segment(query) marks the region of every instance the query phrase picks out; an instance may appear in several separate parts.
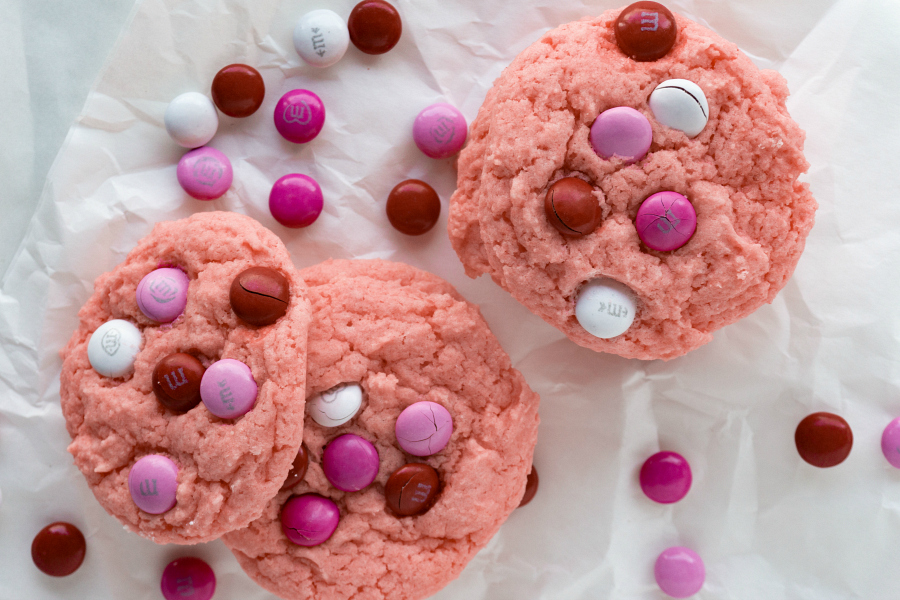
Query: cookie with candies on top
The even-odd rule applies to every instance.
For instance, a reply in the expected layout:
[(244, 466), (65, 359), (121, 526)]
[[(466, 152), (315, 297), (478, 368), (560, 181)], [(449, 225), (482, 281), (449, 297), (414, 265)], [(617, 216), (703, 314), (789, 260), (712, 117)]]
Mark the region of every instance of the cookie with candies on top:
[(325, 263), (302, 270), (314, 312), (309, 334), (307, 405), (303, 451), (298, 457), (297, 468), (257, 521), (223, 538), (249, 576), (272, 593), (287, 599), (343, 600), (352, 597), (411, 600), (429, 597), (459, 575), (470, 559), (486, 544), (523, 498), (537, 434), (539, 399), (514, 368), (474, 305), (468, 303), (444, 280), (406, 265), (377, 260), (344, 260)]
[(306, 338), (311, 312), (306, 286), (294, 267), (279, 238), (250, 218), (233, 213), (206, 212), (182, 220), (158, 224), (114, 270), (97, 278), (94, 292), (79, 313), (80, 325), (62, 352), (61, 406), (72, 441), (68, 449), (100, 504), (130, 530), (159, 543), (189, 544), (213, 540), (258, 518), (287, 475), (301, 445), (306, 373)]
[(637, 359), (674, 358), (710, 341), (714, 331), (748, 315), (774, 298), (793, 272), (813, 223), (817, 204), (800, 176), (809, 166), (802, 153), (804, 134), (785, 109), (788, 88), (778, 72), (758, 69), (735, 45), (655, 2), (644, 1), (553, 29), (519, 55), (495, 82), (470, 129), (469, 141), (459, 158), (458, 188), (450, 202), (448, 234), (470, 277), (488, 274), (525, 306), (583, 347)]

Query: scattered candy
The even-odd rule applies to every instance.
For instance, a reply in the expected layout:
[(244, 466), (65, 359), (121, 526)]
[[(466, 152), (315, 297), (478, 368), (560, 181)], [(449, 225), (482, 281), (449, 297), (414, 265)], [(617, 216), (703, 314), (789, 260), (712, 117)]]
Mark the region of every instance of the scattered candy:
[(682, 79), (672, 79), (664, 82), (657, 86), (649, 99), (649, 106), (656, 120), (666, 126), (684, 132), (688, 137), (693, 138), (701, 132), (708, 122), (709, 108), (707, 100), (704, 93), (700, 87), (691, 81)]
[(394, 228), (407, 235), (421, 235), (432, 229), (437, 222), (440, 214), (441, 206), (439, 197), (431, 186), (420, 180), (410, 179), (397, 184), (391, 191), (387, 199), (386, 210), (389, 221)]
[(283, 507), (281, 515), (282, 530), (291, 542), (298, 545), (310, 547), (321, 544), (328, 540), (336, 529), (340, 518), (339, 509), (333, 501), (316, 494), (307, 494), (290, 498)]
[(166, 600), (209, 600), (213, 597), (216, 586), (215, 574), (209, 565), (201, 559), (193, 557), (187, 557), (174, 560), (167, 565), (163, 572), (161, 580), (161, 588), (162, 594)]
[(592, 233), (600, 223), (602, 215), (600, 204), (593, 193), (594, 189), (590, 184), (583, 180), (575, 177), (566, 177), (557, 181), (549, 188), (545, 198), (544, 208), (547, 219), (559, 232), (567, 236), (578, 237)]
[(607, 110), (600, 114), (594, 122), (590, 130), (590, 143), (597, 154), (604, 158), (618, 157), (629, 163), (637, 162), (645, 156), (649, 149), (652, 142), (652, 128), (646, 117), (638, 111), (629, 107), (616, 107)]
[(800, 422), (795, 432), (795, 442), (801, 458), (811, 465), (822, 468), (832, 467), (838, 465), (846, 459), (852, 449), (853, 439), (851, 428), (847, 422), (840, 416), (825, 412), (819, 412), (808, 415)]
[(226, 115), (238, 118), (248, 117), (257, 111), (263, 102), (265, 94), (265, 85), (262, 77), (256, 69), (248, 65), (242, 64), (231, 64), (221, 69), (213, 79), (211, 94), (214, 104)]
[(83, 535), (78, 528), (67, 522), (55, 522), (43, 528), (34, 538), (31, 548), (32, 559), (37, 568), (48, 575), (58, 577), (70, 575), (80, 567), (84, 559), (86, 551), (86, 543)]
[(453, 423), (452, 418), (448, 410), (439, 404), (428, 401), (420, 401), (410, 405), (402, 411), (397, 420), (395, 427), (395, 435), (400, 446), (407, 452), (416, 456), (429, 456), (442, 450), (447, 444), (453, 431)]
[(635, 227), (642, 242), (650, 249), (663, 252), (677, 249), (686, 244), (693, 234), (696, 228), (697, 219), (695, 210), (686, 197), (678, 193), (670, 191), (662, 191), (654, 194), (645, 199), (638, 210), (635, 222)]
[(187, 412), (201, 402), (200, 385), (205, 369), (199, 360), (193, 356), (185, 353), (175, 353), (165, 356), (155, 367), (152, 377), (152, 388), (157, 399), (164, 407), (176, 412)]
[(258, 327), (272, 324), (286, 313), (290, 297), (289, 284), (284, 275), (270, 267), (251, 267), (242, 272), (234, 279), (230, 288), (229, 300), (233, 311), (241, 320)]
[(620, 14), (616, 21), (615, 28), (616, 42), (622, 52), (636, 61), (654, 61), (666, 55), (674, 45), (677, 37), (677, 26), (673, 15), (664, 5), (650, 1), (640, 1), (627, 6)]
[(539, 480), (538, 473), (535, 467), (533, 465), (527, 477), (525, 491), (518, 507), (520, 508), (526, 505), (532, 501), (536, 494), (539, 486)]
[(325, 427), (336, 427), (347, 422), (356, 415), (362, 404), (363, 394), (361, 386), (354, 383), (345, 383), (315, 395), (307, 401), (306, 408), (312, 418), (319, 424)]
[(348, 492), (356, 492), (370, 485), (376, 478), (379, 468), (379, 456), (375, 447), (368, 441), (354, 434), (347, 434), (334, 439), (326, 446), (323, 456), (323, 470), (326, 477), (337, 489)]
[(136, 300), (138, 307), (146, 317), (157, 323), (170, 323), (183, 313), (186, 305), (189, 280), (187, 275), (178, 268), (159, 268), (145, 275), (140, 282), (136, 290)]
[(325, 107), (320, 98), (313, 92), (302, 89), (295, 89), (284, 94), (277, 104), (274, 113), (274, 120), (276, 128), (281, 135), (287, 140), (294, 143), (305, 143), (311, 141), (320, 133), (325, 121)]
[(140, 510), (152, 514), (162, 514), (173, 508), (176, 503), (177, 482), (178, 468), (172, 460), (165, 456), (159, 455), (146, 455), (140, 459), (131, 467), (128, 478), (128, 486), (133, 500)]
[(240, 361), (232, 359), (222, 359), (210, 365), (203, 375), (200, 387), (201, 399), (205, 406), (213, 415), (225, 419), (234, 419), (245, 414), (251, 410), (256, 402), (258, 387), (248, 366)]
[(315, 67), (328, 67), (338, 62), (344, 55), (349, 45), (350, 38), (347, 26), (338, 14), (330, 10), (320, 9), (304, 14), (296, 25), (293, 32), (293, 41), (296, 51), (305, 62)]
[(211, 200), (219, 198), (227, 192), (233, 181), (233, 169), (229, 159), (222, 152), (207, 146), (192, 150), (185, 154), (179, 161), (176, 172), (178, 182), (186, 192), (192, 197), (199, 200)]
[(395, 7), (382, 0), (363, 0), (354, 7), (348, 19), (348, 27), (350, 40), (361, 52), (372, 55), (377, 55), (385, 53), (392, 49), (399, 40), (402, 32), (402, 22), (399, 14)]
[(399, 468), (391, 475), (386, 483), (384, 492), (387, 507), (398, 516), (412, 516), (424, 513), (430, 508), (439, 490), (439, 480), (438, 475), (434, 468), (426, 464), (416, 463), (409, 463)]
[(114, 319), (106, 322), (95, 330), (88, 343), (88, 358), (92, 368), (101, 375), (108, 377), (122, 377), (132, 372), (135, 358), (141, 346), (142, 338), (140, 330), (130, 322), (118, 319)]
[(413, 136), (415, 144), (423, 153), (431, 158), (440, 159), (447, 158), (456, 154), (465, 143), (467, 135), (467, 124), (465, 118), (459, 110), (447, 103), (436, 103), (422, 110), (415, 119), (413, 127)]
[(288, 174), (278, 179), (273, 186), (269, 198), (269, 208), (274, 218), (284, 226), (292, 228), (301, 228), (311, 225), (318, 217), (322, 211), (324, 202), (321, 189), (316, 181), (308, 176), (300, 174)]
[(575, 312), (576, 318), (579, 323), (587, 332), (596, 337), (603, 339), (613, 338), (625, 332), (633, 323), (636, 313), (636, 302), (633, 294), (628, 287), (614, 280), (603, 278), (589, 281), (580, 289), (576, 297)]
[(656, 502), (664, 504), (674, 503), (682, 499), (689, 491), (692, 481), (692, 474), (688, 462), (678, 453), (665, 451), (656, 453), (647, 459), (640, 470), (640, 485), (647, 497)]
[(290, 471), (280, 489), (285, 490), (292, 487), (304, 479), (309, 463), (309, 450), (303, 442), (294, 460)]
[(900, 417), (890, 422), (884, 430), (881, 441), (882, 452), (889, 463), (894, 467), (900, 469)]
[(206, 145), (214, 136), (218, 127), (218, 118), (215, 107), (209, 98), (197, 92), (188, 92), (175, 98), (168, 106), (165, 112), (164, 119), (165, 127), (170, 136), (179, 145), (188, 148), (195, 148)]
[(662, 591), (673, 598), (686, 598), (695, 594), (702, 588), (705, 580), (705, 566), (699, 555), (690, 549), (682, 547), (670, 547), (661, 553), (656, 561), (654, 569), (656, 581)]

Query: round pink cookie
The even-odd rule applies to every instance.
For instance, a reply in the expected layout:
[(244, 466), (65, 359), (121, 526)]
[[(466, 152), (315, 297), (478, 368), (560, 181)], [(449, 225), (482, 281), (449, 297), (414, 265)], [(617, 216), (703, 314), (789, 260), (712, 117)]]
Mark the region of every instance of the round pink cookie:
[[(747, 315), (775, 297), (797, 265), (817, 206), (806, 184), (797, 181), (808, 165), (802, 154), (804, 135), (784, 108), (788, 91), (784, 79), (774, 71), (759, 70), (736, 46), (697, 24), (676, 15), (678, 37), (670, 53), (653, 62), (635, 62), (618, 49), (613, 27), (621, 8), (551, 30), (517, 57), (496, 82), (471, 126), (468, 144), (459, 157), (458, 187), (450, 203), (449, 236), (470, 277), (486, 273), (524, 305), (579, 344), (592, 349), (641, 359), (675, 358), (711, 340), (712, 332)], [(594, 338), (575, 318), (575, 301), (580, 287), (594, 278), (611, 278), (629, 287), (637, 299), (636, 319), (625, 333), (609, 339)], [(641, 243), (634, 221), (643, 200), (659, 191), (673, 191), (686, 196), (697, 212), (697, 230), (685, 245), (671, 252), (654, 251)], [(591, 147), (590, 130), (597, 116), (619, 105), (640, 111), (652, 125), (652, 142), (648, 154), (632, 165), (616, 157), (605, 159)], [(597, 230), (580, 237), (564, 237), (548, 221), (544, 207), (548, 187), (563, 177), (579, 177), (592, 185), (603, 216)], [(708, 122), (695, 138), (659, 122), (647, 102), (656, 86), (671, 79), (686, 79), (700, 86), (708, 102)]]
[[(360, 413), (340, 427), (326, 428), (307, 417), (303, 438), (311, 453), (305, 479), (274, 497), (259, 520), (223, 538), (245, 570), (258, 584), (286, 599), (344, 600), (348, 599), (409, 600), (429, 597), (455, 578), (477, 551), (487, 543), (523, 497), (537, 434), (539, 397), (529, 388), (489, 330), (476, 307), (464, 301), (449, 284), (432, 275), (403, 264), (364, 260), (328, 262), (299, 272), (309, 285), (314, 314), (310, 330), (307, 398), (345, 382), (360, 383), (365, 395)], [(321, 457), (326, 443), (349, 432), (370, 441), (376, 446), (381, 464), (375, 482), (358, 492), (341, 492), (330, 485), (323, 472)], [(423, 399), (444, 406), (452, 414), (454, 431), (446, 447), (430, 457), (417, 457), (403, 452), (395, 437), (395, 423), (403, 408)], [(281, 531), (280, 510), (291, 496), (315, 492), (338, 503), (341, 520), (331, 538), (316, 547), (293, 545)], [(416, 516), (397, 517), (385, 505), (385, 485), (392, 472), (411, 462), (427, 463), (437, 470), (442, 487), (429, 511)]]
[[(96, 279), (94, 293), (79, 313), (80, 326), (62, 352), (61, 405), (72, 441), (68, 448), (102, 506), (130, 529), (158, 543), (193, 543), (209, 541), (256, 519), (282, 484), (300, 447), (305, 403), (302, 393), (306, 378), (306, 338), (311, 310), (306, 289), (280, 239), (250, 218), (233, 213), (207, 212), (179, 221), (160, 223), (137, 246), (120, 266)], [(222, 358), (238, 359), (249, 367), (259, 390), (254, 408), (239, 418), (224, 421), (210, 413), (202, 402), (183, 414), (166, 409), (152, 391), (152, 373), (160, 359), (177, 352), (195, 355), (205, 367)], [(272, 325), (256, 328), (241, 322), (230, 309), (229, 290), (234, 277), (250, 266), (266, 266), (281, 272), (291, 285), (287, 313)], [(92, 332), (109, 319), (124, 319), (136, 325), (142, 332), (142, 346), (136, 358), (133, 373), (121, 378), (104, 377), (95, 371), (88, 360), (87, 345)], [(176, 506), (158, 516), (139, 510), (128, 491), (129, 470), (141, 457), (153, 454), (170, 458), (178, 468)], [(161, 266), (182, 268), (189, 278), (186, 309), (172, 324), (159, 325), (146, 317), (135, 302), (135, 291), (143, 276)]]

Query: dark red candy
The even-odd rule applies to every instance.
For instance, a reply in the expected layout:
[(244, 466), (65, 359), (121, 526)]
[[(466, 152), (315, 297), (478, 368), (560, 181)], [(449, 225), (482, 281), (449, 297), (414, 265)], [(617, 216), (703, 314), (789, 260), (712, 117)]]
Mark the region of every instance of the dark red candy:
[(399, 40), (402, 30), (402, 24), (400, 16), (395, 7), (383, 0), (363, 0), (354, 7), (348, 18), (348, 29), (351, 42), (361, 51), (367, 54), (376, 55), (385, 53), (394, 47)]
[(304, 478), (308, 468), (309, 460), (309, 452), (307, 446), (303, 443), (300, 448), (289, 472), (280, 490), (289, 489), (298, 483)]
[(398, 516), (411, 516), (421, 514), (430, 509), (439, 490), (439, 480), (437, 472), (430, 465), (419, 463), (409, 463), (396, 470), (389, 478), (385, 486), (385, 497), (388, 508)]
[(33, 562), (40, 570), (48, 575), (59, 577), (70, 575), (79, 568), (84, 559), (86, 551), (86, 543), (83, 535), (78, 528), (71, 524), (64, 522), (55, 522), (42, 529), (34, 538), (31, 549)]
[(525, 491), (521, 501), (520, 502), (519, 507), (525, 506), (527, 504), (534, 498), (538, 490), (539, 480), (536, 468), (532, 464), (532, 468), (527, 477)]
[(795, 443), (800, 456), (808, 463), (814, 466), (824, 468), (835, 466), (844, 461), (852, 450), (853, 438), (851, 428), (847, 422), (840, 416), (825, 412), (819, 412), (808, 415), (800, 422), (795, 432)]
[(616, 41), (621, 51), (635, 61), (654, 61), (666, 55), (674, 45), (677, 37), (677, 28), (674, 16), (664, 5), (650, 1), (639, 1), (628, 6), (620, 14), (615, 23), (615, 31)]
[(432, 229), (438, 220), (441, 208), (440, 200), (434, 189), (426, 183), (419, 180), (411, 179), (402, 182), (395, 186), (389, 195), (386, 206), (387, 216), (392, 226), (399, 231), (408, 235), (421, 235)]
[(211, 89), (211, 93), (213, 101), (220, 111), (229, 116), (240, 118), (250, 116), (258, 110), (264, 100), (265, 92), (264, 82), (259, 72), (254, 68), (244, 64), (232, 64), (221, 69), (214, 78)]
[(576, 237), (589, 234), (595, 230), (600, 222), (602, 214), (599, 203), (593, 194), (593, 187), (584, 180), (574, 177), (566, 177), (555, 182), (549, 189), (545, 197), (545, 211), (548, 221), (559, 231), (564, 235)]
[(152, 377), (152, 388), (159, 402), (169, 409), (178, 412), (185, 412), (196, 406), (201, 401), (200, 390), (200, 383), (205, 369), (198, 359), (191, 355), (183, 353), (173, 353), (163, 358), (155, 367)]
[(286, 313), (289, 299), (289, 284), (284, 275), (269, 267), (252, 267), (240, 273), (233, 281), (230, 290), (230, 303), (235, 314), (244, 321), (254, 326), (265, 326), (273, 323)]

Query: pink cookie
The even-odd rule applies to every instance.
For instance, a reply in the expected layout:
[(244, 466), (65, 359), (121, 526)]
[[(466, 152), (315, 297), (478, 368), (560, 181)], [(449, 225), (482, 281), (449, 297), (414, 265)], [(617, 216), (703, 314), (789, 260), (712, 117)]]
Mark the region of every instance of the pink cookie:
[[(339, 427), (323, 427), (307, 416), (303, 435), (311, 459), (304, 479), (274, 497), (259, 520), (223, 538), (247, 573), (262, 586), (285, 599), (343, 600), (350, 598), (405, 600), (427, 598), (458, 576), (469, 560), (485, 545), (519, 503), (524, 493), (537, 433), (539, 399), (513, 367), (474, 305), (466, 303), (449, 284), (434, 276), (403, 264), (363, 260), (329, 262), (300, 271), (309, 286), (314, 313), (309, 335), (308, 398), (345, 382), (359, 383), (365, 392), (362, 407), (355, 417)], [(328, 482), (322, 467), (323, 450), (328, 443), (349, 432), (374, 443), (380, 465), (374, 482), (358, 492), (341, 492)], [(453, 432), (446, 447), (429, 457), (417, 457), (403, 451), (395, 437), (395, 423), (403, 409), (423, 399), (441, 405), (453, 415)], [(281, 509), (292, 496), (315, 493), (335, 501), (341, 518), (332, 536), (318, 546), (304, 547), (291, 543), (281, 529)], [(426, 463), (436, 470), (442, 487), (430, 509), (417, 516), (398, 517), (386, 507), (385, 487), (392, 473), (407, 463)]]
[[(647, 359), (677, 357), (712, 340), (712, 332), (749, 314), (773, 298), (790, 277), (801, 255), (817, 206), (806, 184), (797, 179), (809, 167), (802, 153), (804, 135), (784, 108), (788, 92), (784, 79), (774, 71), (760, 71), (738, 48), (702, 26), (676, 15), (678, 30), (675, 45), (662, 59), (636, 63), (617, 47), (614, 25), (621, 8), (551, 30), (514, 60), (495, 83), (472, 125), (468, 144), (459, 158), (458, 189), (450, 200), (449, 239), (471, 277), (486, 273), (524, 305), (582, 346), (627, 357)], [(641, 243), (634, 220), (644, 199), (663, 190), (684, 195), (696, 211), (696, 230), (685, 245), (670, 251), (656, 251)], [(580, 288), (593, 279), (611, 279), (626, 285), (636, 300), (636, 315), (624, 333), (605, 339), (589, 334), (576, 317), (575, 306)], [(620, 157), (604, 158), (591, 145), (591, 128), (599, 115), (618, 106), (639, 111), (652, 126), (652, 141), (647, 154), (632, 164)], [(589, 183), (602, 212), (601, 224), (592, 232), (576, 237), (564, 237), (548, 220), (544, 206), (548, 188), (563, 177), (577, 177)], [(661, 122), (676, 123), (667, 112), (655, 116), (647, 99), (659, 83), (686, 79), (700, 87), (708, 104), (708, 121), (694, 138)], [(703, 111), (702, 101), (685, 93), (674, 100)]]
[[(158, 224), (115, 270), (96, 279), (94, 293), (79, 313), (80, 326), (62, 352), (61, 405), (72, 440), (69, 449), (101, 505), (130, 529), (158, 543), (195, 543), (208, 541), (257, 519), (283, 482), (300, 447), (305, 403), (302, 394), (306, 378), (306, 336), (311, 312), (306, 289), (280, 239), (251, 219), (234, 213), (206, 212), (183, 220)], [(201, 402), (183, 414), (167, 409), (157, 399), (152, 388), (153, 370), (164, 357), (177, 352), (195, 355), (206, 368), (225, 358), (247, 364), (259, 389), (252, 410), (229, 420), (216, 417)], [(253, 328), (237, 318), (230, 307), (229, 290), (234, 277), (251, 266), (268, 267), (285, 275), (291, 290), (286, 313), (271, 325)], [(87, 345), (92, 332), (109, 319), (127, 320), (140, 328), (143, 340), (131, 374), (118, 378), (103, 377), (88, 362)], [(177, 266), (190, 278), (185, 312), (172, 324), (160, 325), (142, 314), (134, 295), (142, 277), (161, 266)], [(148, 454), (169, 458), (177, 468), (176, 506), (157, 515), (140, 510), (129, 492), (128, 475), (137, 461)], [(145, 490), (154, 490), (152, 476), (140, 475)]]

